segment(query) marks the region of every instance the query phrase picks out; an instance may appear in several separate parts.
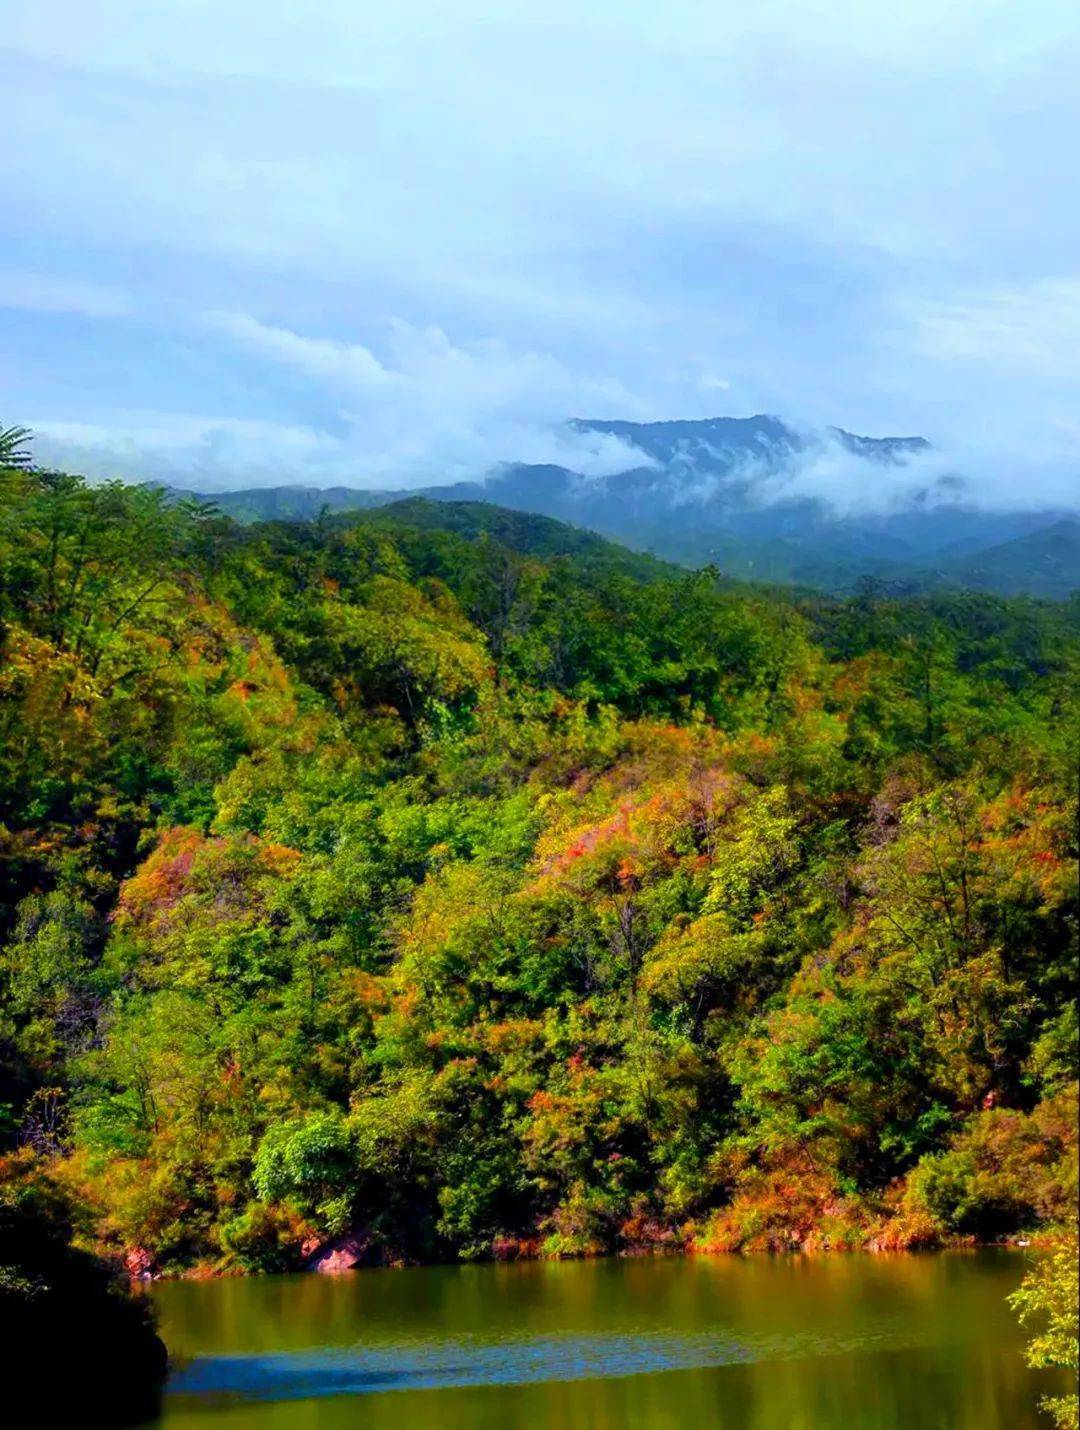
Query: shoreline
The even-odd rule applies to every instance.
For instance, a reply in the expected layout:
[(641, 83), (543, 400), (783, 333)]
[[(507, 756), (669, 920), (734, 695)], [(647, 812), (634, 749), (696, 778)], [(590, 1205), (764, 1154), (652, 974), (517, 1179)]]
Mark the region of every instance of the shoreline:
[(950, 1238), (933, 1245), (887, 1246), (879, 1244), (748, 1249), (721, 1249), (690, 1245), (680, 1247), (636, 1246), (615, 1250), (556, 1255), (530, 1254), (420, 1260), (391, 1259), (322, 1268), (306, 1265), (263, 1270), (197, 1265), (179, 1271), (127, 1272), (128, 1278), (134, 1285), (147, 1286), (165, 1282), (253, 1279), (277, 1276), (342, 1276), (374, 1271), (407, 1271), (425, 1268), (597, 1261), (739, 1257), (744, 1259), (787, 1258), (922, 1256), (995, 1250), (1021, 1252), (1049, 1250), (1060, 1242), (1059, 1232), (1042, 1230), (987, 1241), (974, 1238)]

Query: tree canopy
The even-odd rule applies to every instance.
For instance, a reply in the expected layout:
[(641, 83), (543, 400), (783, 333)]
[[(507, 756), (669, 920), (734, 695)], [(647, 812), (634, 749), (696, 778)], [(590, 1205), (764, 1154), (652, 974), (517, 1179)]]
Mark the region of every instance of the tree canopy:
[(0, 1118), (9, 1153), (32, 1157), (85, 1211), (80, 1237), (144, 1270), (289, 1268), (346, 1231), (376, 1260), (586, 1253), (632, 1247), (913, 1246), (998, 1237), (1061, 1219), (1076, 1191), (1076, 679), (1080, 607), (960, 593), (891, 601), (868, 589), (847, 600), (737, 586), (710, 570), (687, 574), (540, 526), (423, 506), (239, 528), (212, 508), (145, 488), (83, 482), (11, 465), (0, 489)]

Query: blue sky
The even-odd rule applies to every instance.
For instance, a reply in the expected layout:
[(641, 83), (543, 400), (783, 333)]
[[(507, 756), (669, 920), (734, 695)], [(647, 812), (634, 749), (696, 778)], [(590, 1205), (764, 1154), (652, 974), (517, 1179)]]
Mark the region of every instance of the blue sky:
[(7, 0), (2, 32), (8, 142), (0, 147), (5, 219), (0, 244), (0, 422), (33, 425), (43, 457), (90, 473), (164, 477), (205, 488), (282, 481), (412, 484), (476, 473), (501, 460), (560, 461), (593, 472), (626, 465), (622, 450), (559, 430), (570, 415), (653, 419), (772, 411), (807, 424), (834, 423), (874, 435), (920, 432), (979, 482), (987, 503), (1077, 500), (1080, 399), (1080, 11), (1073, 3), (1003, 0), (707, 3), (565, 0), (312, 0), (304, 6), (261, 0)]

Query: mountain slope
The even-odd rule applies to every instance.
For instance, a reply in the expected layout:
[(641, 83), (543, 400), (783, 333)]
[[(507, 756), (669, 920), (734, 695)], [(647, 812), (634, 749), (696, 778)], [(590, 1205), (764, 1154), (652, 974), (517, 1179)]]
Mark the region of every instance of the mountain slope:
[(1035, 532), (975, 553), (967, 553), (945, 564), (941, 574), (964, 586), (1009, 594), (1027, 594), (1059, 599), (1080, 586), (1080, 520), (1066, 519)]
[[(591, 476), (557, 465), (506, 464), (480, 478), (414, 492), (336, 487), (325, 490), (297, 487), (224, 493), (214, 498), (221, 509), (240, 520), (311, 518), (320, 512), (365, 509), (419, 496), (438, 501), (485, 503), (556, 518), (667, 560), (691, 566), (714, 564), (736, 578), (809, 584), (842, 592), (866, 576), (921, 587), (951, 582), (995, 590), (1064, 596), (1078, 579), (1066, 528), (1072, 513), (1038, 509), (1006, 513), (981, 511), (964, 480), (918, 465), (902, 479), (903, 500), (884, 498), (898, 491), (898, 469), (926, 458), (931, 446), (920, 436), (869, 438), (836, 427), (817, 431), (797, 428), (774, 416), (643, 423), (578, 419), (568, 425), (577, 434), (618, 440), (626, 449), (628, 466), (605, 476)], [(840, 514), (819, 493), (833, 490), (842, 483), (848, 514)], [(1031, 539), (1035, 546), (995, 555), (997, 548)], [(1037, 534), (1057, 530), (1052, 539)]]
[[(599, 538), (494, 507), (419, 502), (314, 522), (233, 523), (152, 490), (0, 471), (0, 1268), (0, 1290), (22, 1326), (48, 1296), (31, 1226), (4, 1217), (4, 1175), (34, 1175), (47, 1202), (71, 1193), (70, 1227), (145, 1274), (294, 1270), (333, 1243), (372, 1263), (611, 1252), (900, 1248), (1044, 1233), (1071, 1207), (1077, 1125), (1072, 1010), (1076, 901), (1070, 692), (1080, 609), (969, 592), (846, 601), (721, 587), (708, 573), (677, 572), (646, 584), (590, 565), (626, 559)], [(67, 1315), (53, 1340), (81, 1333)]]
[(489, 502), (433, 500), (429, 497), (412, 497), (339, 518), (396, 532), (406, 527), (427, 532), (440, 531), (472, 540), (485, 535), (517, 553), (547, 559), (571, 557), (580, 568), (628, 576), (640, 581), (651, 581), (680, 574), (675, 566), (613, 542), (593, 532), (544, 516), (498, 506)]

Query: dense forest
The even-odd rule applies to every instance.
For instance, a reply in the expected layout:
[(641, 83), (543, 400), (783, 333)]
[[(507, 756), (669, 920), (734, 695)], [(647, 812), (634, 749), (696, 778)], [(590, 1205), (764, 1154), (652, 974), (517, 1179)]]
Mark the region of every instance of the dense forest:
[(236, 525), (210, 506), (147, 489), (11, 468), (0, 500), (0, 1184), (60, 1199), (81, 1240), (141, 1273), (294, 1267), (339, 1237), (365, 1262), (636, 1250), (915, 1247), (1007, 1235), (1059, 1222), (1076, 1196), (1076, 705), (1080, 605), (955, 592), (888, 601), (869, 585), (847, 599), (737, 585), (712, 570), (682, 572), (538, 517), (422, 502), (301, 522)]

